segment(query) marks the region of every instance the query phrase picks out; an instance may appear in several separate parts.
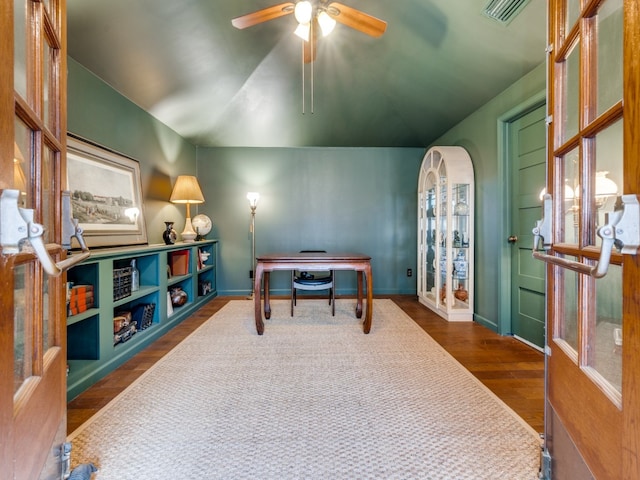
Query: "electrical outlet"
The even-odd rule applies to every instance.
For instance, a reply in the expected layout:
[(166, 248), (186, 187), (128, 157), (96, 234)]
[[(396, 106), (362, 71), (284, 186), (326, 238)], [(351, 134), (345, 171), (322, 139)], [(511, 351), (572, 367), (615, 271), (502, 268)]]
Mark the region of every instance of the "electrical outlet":
[(253, 279), (253, 270), (250, 270), (249, 273), (249, 278), (252, 279)]
[(407, 269), (407, 277), (412, 277), (412, 269), (408, 268), (410, 269)]

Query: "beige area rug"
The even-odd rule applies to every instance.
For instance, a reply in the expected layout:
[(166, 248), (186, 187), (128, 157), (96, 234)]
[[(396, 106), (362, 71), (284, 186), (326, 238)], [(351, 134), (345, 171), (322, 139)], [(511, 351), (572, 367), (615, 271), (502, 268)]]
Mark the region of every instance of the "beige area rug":
[(230, 479), (377, 479), (480, 479), (537, 480), (540, 444), (538, 435), (425, 333), (391, 300), (375, 300), (372, 331), (366, 336), (354, 314), (355, 300), (338, 300), (335, 318), (324, 300), (300, 300), (291, 319), (288, 300), (275, 300), (262, 337), (255, 333), (252, 301), (238, 300), (229, 303), (71, 436), (73, 464), (92, 462), (100, 468), (95, 479)]

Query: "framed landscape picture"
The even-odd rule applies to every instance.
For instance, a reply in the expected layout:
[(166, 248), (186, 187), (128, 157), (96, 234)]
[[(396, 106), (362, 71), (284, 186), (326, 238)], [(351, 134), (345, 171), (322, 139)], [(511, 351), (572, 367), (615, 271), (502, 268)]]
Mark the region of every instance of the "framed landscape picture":
[(99, 247), (146, 244), (147, 240), (143, 210), (140, 171), (139, 163), (135, 160), (68, 135), (67, 142), (67, 164), (68, 188), (71, 193), (71, 198), (73, 217), (78, 220), (86, 243), (89, 247)]

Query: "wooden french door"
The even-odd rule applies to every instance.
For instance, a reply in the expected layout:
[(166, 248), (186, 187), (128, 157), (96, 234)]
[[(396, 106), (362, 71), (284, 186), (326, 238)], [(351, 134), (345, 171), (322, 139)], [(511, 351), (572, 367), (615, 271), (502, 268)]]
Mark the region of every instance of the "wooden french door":
[[(561, 258), (561, 263), (546, 258), (548, 284), (546, 449), (545, 474), (555, 479), (640, 479), (640, 392), (637, 385), (640, 374), (640, 300), (637, 292), (640, 281), (639, 255), (619, 253), (614, 247), (607, 273), (588, 271), (592, 266), (605, 264), (599, 261), (605, 242), (598, 234), (599, 227), (615, 221), (612, 212), (620, 208), (621, 194), (640, 194), (640, 101), (640, 65), (637, 52), (640, 45), (640, 2), (636, 0), (549, 0), (549, 67), (548, 190), (553, 194), (549, 212), (552, 217), (550, 257)], [(615, 228), (616, 236), (626, 233)]]
[[(50, 256), (57, 261), (64, 256), (60, 243), (61, 192), (64, 172), (66, 126), (66, 26), (65, 0), (3, 0), (0, 4), (0, 59), (0, 189), (17, 191), (16, 200), (2, 207), (16, 212), (15, 207), (33, 211), (33, 221), (44, 227), (44, 242)], [(66, 437), (66, 329), (64, 275), (53, 277), (45, 274), (28, 242), (14, 252), (3, 242), (0, 261), (0, 473), (1, 478), (16, 479), (61, 478), (60, 448)], [(7, 222), (4, 214), (1, 227), (4, 234), (18, 228), (17, 222)]]

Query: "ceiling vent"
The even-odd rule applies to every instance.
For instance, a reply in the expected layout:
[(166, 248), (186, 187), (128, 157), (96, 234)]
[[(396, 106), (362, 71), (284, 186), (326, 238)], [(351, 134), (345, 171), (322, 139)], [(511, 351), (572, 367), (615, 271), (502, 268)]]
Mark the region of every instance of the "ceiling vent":
[(483, 13), (486, 16), (504, 25), (508, 25), (522, 9), (528, 4), (530, 0), (490, 0), (486, 7), (484, 8)]

